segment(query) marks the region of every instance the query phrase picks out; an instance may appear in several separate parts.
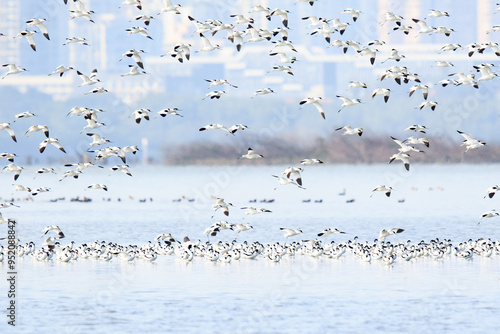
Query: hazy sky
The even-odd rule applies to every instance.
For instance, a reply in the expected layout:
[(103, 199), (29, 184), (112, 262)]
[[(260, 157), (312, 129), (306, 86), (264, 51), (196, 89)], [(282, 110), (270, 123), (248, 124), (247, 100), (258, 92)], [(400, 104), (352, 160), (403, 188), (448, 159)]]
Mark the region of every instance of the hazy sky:
[[(485, 62), (499, 64), (491, 48), (468, 57), (465, 49), (438, 53), (442, 45), (458, 42), (462, 46), (476, 42), (497, 42), (499, 32), (486, 33), (500, 20), (493, 1), (351, 1), (347, 4), (320, 0), (313, 5), (288, 1), (217, 1), (181, 1), (180, 14), (170, 12), (159, 14), (162, 1), (143, 1), (143, 10), (115, 1), (83, 1), (86, 10), (93, 10), (93, 23), (83, 18), (69, 19), (69, 10), (77, 10), (75, 5), (53, 0), (43, 5), (36, 1), (0, 1), (0, 6), (9, 19), (0, 25), (0, 31), (8, 36), (0, 37), (2, 63), (14, 62), (29, 71), (1, 79), (0, 93), (3, 97), (0, 112), (1, 122), (10, 122), (19, 140), (15, 144), (2, 132), (2, 150), (17, 152), (21, 160), (31, 156), (43, 161), (37, 150), (42, 137), (39, 132), (26, 138), (22, 135), (32, 124), (48, 124), (52, 135), (60, 139), (72, 160), (87, 149), (91, 138), (80, 132), (87, 123), (82, 117), (65, 117), (72, 107), (100, 108), (104, 110), (97, 118), (107, 125), (95, 130), (118, 146), (140, 145), (142, 138), (149, 138), (150, 153), (157, 157), (161, 148), (181, 143), (207, 140), (230, 144), (234, 138), (219, 130), (199, 132), (198, 128), (210, 123), (222, 123), (227, 127), (241, 122), (250, 128), (235, 135), (242, 137), (296, 135), (306, 140), (334, 133), (333, 129), (345, 125), (364, 128), (366, 138), (383, 135), (401, 137), (412, 135), (402, 129), (414, 123), (428, 126), (428, 137), (449, 137), (459, 142), (463, 139), (455, 132), (460, 129), (486, 141), (498, 142), (498, 79), (479, 82), (479, 90), (467, 85), (441, 87), (438, 82), (457, 72), (480, 75), (473, 67)], [(220, 44), (220, 49), (208, 52), (196, 52), (203, 45), (188, 14), (199, 21), (218, 20), (226, 24), (235, 22), (234, 13), (254, 17), (253, 27), (272, 30), (284, 26), (279, 16), (273, 16), (269, 22), (262, 12), (248, 12), (257, 4), (289, 10), (289, 37), (298, 52), (283, 49), (288, 56), (298, 58), (294, 64), (279, 63), (278, 56), (268, 56), (274, 46), (270, 41), (244, 42), (240, 53), (226, 37), (226, 31), (204, 33), (215, 44)], [(312, 15), (349, 23), (343, 35), (337, 32), (331, 34), (331, 40), (356, 41), (363, 47), (375, 39), (386, 41), (385, 45), (369, 47), (378, 49), (375, 65), (370, 65), (368, 57), (358, 55), (351, 47), (344, 55), (341, 48), (330, 46), (319, 33), (311, 35), (316, 27), (309, 27), (311, 21), (301, 19)], [(430, 86), (428, 101), (438, 101), (436, 109), (416, 109), (424, 100), (419, 90), (410, 98), (407, 93), (416, 82), (398, 85), (393, 79), (380, 80), (381, 74), (394, 65), (406, 66), (410, 73), (417, 73), (422, 83)], [(34, 35), (37, 51), (32, 51), (25, 38), (11, 38), (27, 27), (25, 21), (34, 17), (45, 17), (50, 36), (50, 42), (40, 32)], [(61, 78), (47, 75), (61, 64), (72, 66), (87, 75), (96, 67), (101, 82), (93, 86), (77, 87), (83, 82), (72, 70)], [(145, 75), (123, 78), (135, 61), (127, 57), (120, 61), (123, 53), (131, 49), (142, 49)], [(173, 50), (174, 44), (191, 44), (191, 59), (182, 63), (171, 57), (159, 57)], [(124, 29), (145, 24), (133, 18), (142, 14), (154, 16), (147, 30), (152, 40), (138, 34), (130, 35)], [(430, 26), (455, 29), (449, 37), (437, 33), (419, 34), (419, 27), (411, 18), (425, 19)], [(389, 11), (404, 17), (402, 24), (414, 27), (407, 36), (393, 29), (397, 23), (384, 21), (384, 14)], [(299, 106), (299, 101), (309, 96), (321, 96), (326, 116), (324, 121), (313, 105)], [(131, 114), (139, 108), (151, 109), (151, 120), (136, 124)], [(336, 95), (362, 99), (361, 104), (338, 111), (342, 103)], [(388, 88), (392, 91), (388, 102), (384, 104), (382, 96), (370, 97), (376, 88)], [(159, 110), (176, 107), (183, 116), (154, 117)], [(209, 87), (205, 79), (226, 79), (238, 88), (226, 86)], [(90, 45), (63, 45), (67, 37), (85, 37)], [(216, 89), (226, 91), (219, 100), (203, 99), (206, 93)], [(394, 47), (405, 56), (400, 62), (386, 60)], [(362, 10), (355, 23), (351, 15), (339, 13), (348, 7)], [(13, 122), (15, 115), (29, 110), (38, 116)], [(276, 65), (290, 65), (294, 75), (270, 70)], [(428, 17), (430, 8), (449, 12), (449, 17)], [(447, 68), (433, 67), (435, 60), (449, 60), (456, 66)], [(276, 93), (252, 98), (256, 90), (271, 87)], [(351, 79), (365, 82), (369, 88), (347, 88)], [(85, 95), (89, 89), (104, 86), (110, 93)], [(60, 158), (60, 152), (50, 149), (44, 155)], [(236, 24), (235, 29), (243, 33), (247, 24)], [(279, 33), (272, 41), (280, 40)]]

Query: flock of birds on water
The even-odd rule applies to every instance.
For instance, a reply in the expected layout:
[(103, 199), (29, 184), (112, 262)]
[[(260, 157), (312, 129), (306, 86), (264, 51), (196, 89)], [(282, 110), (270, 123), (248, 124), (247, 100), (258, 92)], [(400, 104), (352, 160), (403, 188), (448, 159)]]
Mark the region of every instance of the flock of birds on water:
[[(302, 229), (283, 228), (285, 243), (236, 242), (239, 234), (254, 228), (249, 224), (231, 224), (226, 221), (219, 221), (206, 228), (203, 233), (209, 240), (192, 242), (187, 236), (182, 241), (174, 239), (170, 234), (161, 234), (152, 242), (141, 246), (133, 245), (125, 246), (110, 242), (96, 241), (76, 246), (73, 242), (62, 247), (59, 240), (66, 237), (59, 226), (52, 225), (44, 229), (42, 237), (54, 233), (46, 238), (41, 248), (36, 251), (34, 242), (16, 245), (18, 257), (31, 257), (40, 261), (56, 260), (66, 262), (85, 258), (107, 261), (117, 258), (124, 261), (144, 260), (155, 261), (158, 255), (172, 255), (189, 262), (198, 256), (210, 261), (230, 262), (234, 260), (264, 258), (277, 263), (283, 258), (298, 255), (327, 258), (339, 258), (347, 252), (366, 263), (376, 259), (391, 265), (396, 259), (407, 261), (424, 257), (439, 259), (452, 255), (470, 260), (474, 255), (487, 257), (500, 254), (500, 242), (487, 239), (471, 240), (454, 245), (451, 240), (434, 240), (416, 243), (406, 242), (393, 244), (384, 240), (389, 236), (405, 232), (400, 228), (383, 229), (373, 243), (351, 240), (339, 243), (325, 240), (328, 235), (346, 233), (335, 228), (327, 228), (317, 234), (319, 239), (288, 242), (288, 238), (300, 236)], [(267, 72), (280, 72), (293, 76), (292, 64), (300, 60), (300, 53), (288, 38), (288, 10), (277, 8), (273, 10), (261, 5), (255, 5), (246, 12), (230, 15), (232, 22), (213, 20), (200, 21), (191, 16), (186, 16), (194, 25), (193, 34), (199, 36), (201, 47), (196, 49), (191, 44), (180, 42), (163, 57), (171, 57), (181, 64), (190, 61), (192, 53), (211, 52), (222, 47), (209, 40), (216, 34), (226, 34), (229, 42), (239, 51), (248, 43), (270, 43), (269, 55), (279, 62)], [(97, 133), (99, 128), (107, 125), (98, 120), (101, 109), (74, 106), (67, 116), (82, 116), (87, 124), (81, 132), (90, 137), (89, 151), (96, 154), (92, 162), (75, 162), (64, 166), (75, 168), (65, 172), (59, 180), (78, 178), (87, 168), (98, 167), (111, 157), (119, 158), (122, 164), (111, 167), (111, 171), (133, 176), (125, 162), (127, 154), (135, 154), (139, 149), (137, 145), (121, 147), (113, 146), (95, 149), (111, 142)], [(328, 47), (339, 47), (345, 55), (351, 49), (355, 56), (365, 57), (372, 66), (382, 55), (378, 48), (387, 44), (381, 40), (374, 40), (364, 44), (354, 41), (341, 39), (345, 31), (362, 19), (363, 13), (359, 10), (348, 8), (339, 13), (343, 17), (349, 16), (352, 22), (342, 22), (341, 18), (302, 17), (309, 22), (309, 35), (324, 38)], [(425, 18), (406, 19), (392, 12), (384, 13), (381, 24), (393, 24), (392, 32), (417, 37), (422, 35), (441, 34), (452, 38), (454, 30), (445, 26), (449, 12), (431, 9), (428, 16), (443, 22), (442, 26), (432, 27)], [(380, 63), (393, 63), (378, 80), (394, 79), (398, 85), (413, 83), (408, 92), (410, 98), (417, 90), (422, 93), (423, 100), (417, 109), (429, 108), (434, 111), (439, 103), (427, 100), (432, 86), (422, 84), (419, 76), (400, 64), (406, 57), (394, 48)], [(444, 87), (449, 86), (469, 85), (477, 89), (485, 82), (497, 78), (494, 64), (479, 64), (473, 68), (482, 75), (477, 79), (475, 74), (455, 73), (438, 84)], [(422, 148), (430, 148), (428, 138), (412, 136), (403, 140), (391, 137), (399, 151), (389, 158), (389, 164), (399, 159), (406, 170), (410, 171), (410, 153), (423, 153)], [(301, 174), (306, 166), (324, 164), (319, 158), (306, 158), (300, 162), (300, 166), (290, 166), (279, 175), (273, 175), (279, 186), (290, 185), (305, 189)], [(137, 10), (136, 23), (142, 25), (126, 29), (128, 34), (138, 34), (153, 41), (147, 30), (155, 17), (146, 13), (140, 0), (124, 0), (121, 6), (134, 6)], [(49, 41), (49, 19), (34, 18), (26, 21), (27, 29), (12, 37), (26, 39), (32, 49), (36, 51), (35, 35), (39, 32)], [(457, 43), (445, 44), (437, 53), (443, 53), (466, 49), (469, 57), (490, 50), (500, 57), (499, 44), (490, 42), (463, 46)], [(51, 136), (46, 125), (32, 125), (26, 128), (25, 136), (40, 133), (45, 137), (38, 147), (42, 154), (50, 145), (66, 154), (65, 149), (58, 139)], [(147, 66), (141, 59), (144, 50), (131, 49), (123, 53), (121, 60), (129, 58), (133, 63), (122, 77), (145, 75)], [(66, 72), (75, 71), (82, 81), (80, 87), (91, 87), (101, 82), (96, 68), (88, 75), (70, 66), (61, 65), (48, 75), (63, 76)], [(64, 4), (70, 6), (68, 19), (94, 21), (94, 13), (80, 0), (64, 0)], [(306, 96), (297, 101), (299, 108), (314, 106), (323, 120), (327, 118), (321, 96)], [(228, 136), (247, 129), (248, 125), (238, 124), (229, 127), (216, 123), (200, 126), (199, 131), (223, 130)], [(16, 182), (24, 168), (15, 164), (16, 153), (1, 153), (0, 158), (11, 162), (3, 168), (3, 172), (12, 173)], [(464, 139), (465, 152), (483, 147), (486, 143), (470, 134), (456, 130)], [(262, 15), (269, 21), (279, 20), (282, 24), (271, 31), (254, 26), (255, 20), (249, 15)], [(169, 0), (162, 0), (163, 7), (158, 15), (183, 15), (181, 5), (175, 5)], [(136, 124), (150, 120), (151, 109), (141, 108), (130, 114)], [(7, 70), (0, 80), (6, 80), (27, 70), (15, 64), (2, 64)], [(210, 236), (215, 236), (225, 230), (236, 232), (233, 242), (210, 242)], [(215, 198), (214, 216), (219, 209), (226, 217), (233, 205), (222, 198)], [(334, 129), (345, 135), (363, 136), (363, 128), (346, 125)], [(14, 191), (27, 191), (31, 196), (50, 191), (49, 187), (32, 188), (15, 183)], [(362, 103), (360, 99), (336, 95), (342, 103), (338, 112)], [(391, 89), (376, 87), (371, 96), (372, 100), (380, 95), (386, 104), (391, 96)], [(222, 78), (206, 80), (210, 87), (239, 87)], [(178, 107), (170, 107), (158, 112), (156, 117), (182, 116)], [(251, 160), (265, 158), (254, 149), (250, 148), (238, 158)], [(203, 99), (219, 100), (227, 92), (219, 88), (206, 94)], [(372, 194), (381, 193), (390, 198), (392, 186), (381, 185), (372, 189)], [(90, 45), (85, 37), (67, 37), (65, 44)], [(30, 111), (15, 115), (13, 122), (25, 122), (36, 115)], [(0, 123), (0, 131), (5, 130), (16, 143), (17, 137), (9, 122)], [(242, 207), (248, 215), (272, 212), (268, 208)], [(414, 124), (403, 130), (426, 134), (426, 125)], [(252, 98), (277, 93), (271, 87), (256, 90)], [(367, 84), (352, 80), (347, 89), (367, 89)], [(110, 93), (104, 86), (89, 90), (86, 95)], [(89, 184), (88, 189), (108, 191), (106, 184)], [(497, 184), (487, 190), (487, 197), (492, 198), (500, 188)], [(45, 167), (36, 171), (37, 175), (57, 172), (53, 168)], [(481, 219), (495, 217), (500, 214), (494, 210), (481, 214)], [(450, 61), (437, 61), (435, 67), (454, 67)], [(314, 5), (316, 0), (299, 0), (295, 5)], [(16, 205), (12, 202), (0, 203), (0, 210)], [(0, 212), (0, 223), (17, 223), (10, 218), (4, 219)], [(0, 246), (0, 261), (4, 260), (5, 248)], [(500, 31), (500, 26), (493, 26), (490, 32)], [(333, 40), (332, 35), (340, 39)]]

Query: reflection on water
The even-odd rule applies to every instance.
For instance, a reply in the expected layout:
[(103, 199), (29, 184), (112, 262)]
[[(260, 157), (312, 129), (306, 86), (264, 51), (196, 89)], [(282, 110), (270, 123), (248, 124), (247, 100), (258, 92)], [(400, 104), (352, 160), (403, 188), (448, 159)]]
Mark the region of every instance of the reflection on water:
[[(161, 256), (154, 263), (138, 260), (128, 264), (114, 259), (109, 262), (79, 259), (75, 262), (40, 262), (27, 258), (18, 260), (19, 320), (21, 332), (38, 333), (56, 328), (64, 333), (149, 331), (229, 333), (364, 332), (455, 332), (459, 329), (469, 332), (488, 331), (498, 325), (499, 257), (484, 258), (479, 256), (466, 260), (450, 256), (438, 261), (428, 257), (386, 265), (379, 260), (366, 264), (348, 252), (339, 259), (298, 256), (273, 263), (263, 258), (215, 263), (199, 258), (187, 263), (172, 256)], [(470, 166), (415, 165), (411, 172), (385, 174), (386, 166), (312, 166), (303, 172), (304, 190), (291, 186), (278, 186), (271, 175), (279, 173), (288, 166), (236, 167), (154, 167), (148, 170), (137, 170), (133, 177), (109, 178), (99, 170), (89, 171), (78, 180), (64, 180), (49, 193), (39, 194), (33, 202), (20, 202), (20, 207), (1, 210), (5, 218), (15, 218), (19, 221), (18, 236), (23, 243), (33, 240), (39, 249), (44, 239), (39, 236), (47, 225), (59, 225), (67, 237), (59, 241), (64, 245), (73, 240), (77, 244), (102, 240), (141, 246), (162, 233), (171, 233), (180, 240), (185, 236), (205, 242), (204, 229), (219, 220), (253, 225), (254, 229), (239, 233), (238, 241), (286, 242), (280, 227), (301, 228), (304, 233), (288, 241), (315, 239), (318, 232), (328, 227), (337, 228), (348, 234), (328, 236), (326, 241), (334, 240), (338, 243), (358, 237), (358, 242), (373, 241), (382, 228), (403, 227), (405, 232), (388, 237), (391, 243), (450, 238), (454, 243), (482, 237), (500, 240), (497, 218), (485, 219), (478, 225), (480, 214), (496, 207), (497, 198), (483, 199), (486, 189), (496, 183), (498, 165)], [(210, 195), (224, 198), (233, 204), (228, 217), (217, 211), (212, 219), (214, 201)], [(394, 191), (390, 199), (378, 193), (370, 198), (372, 188), (382, 184), (393, 185)], [(240, 208), (248, 205), (270, 209), (272, 213), (247, 216)], [(224, 230), (210, 241), (231, 241), (237, 236), (234, 231)], [(90, 183), (106, 183), (110, 191), (84, 190)], [(89, 203), (69, 202), (69, 197), (92, 197)], [(1, 189), (2, 199), (12, 195), (12, 191)], [(61, 197), (67, 200), (53, 203), (48, 200)], [(183, 196), (196, 200), (172, 201)], [(271, 203), (258, 202), (264, 198), (275, 200)], [(5, 292), (5, 280), (1, 280), (0, 287)], [(0, 269), (4, 274), (6, 269), (3, 263)]]

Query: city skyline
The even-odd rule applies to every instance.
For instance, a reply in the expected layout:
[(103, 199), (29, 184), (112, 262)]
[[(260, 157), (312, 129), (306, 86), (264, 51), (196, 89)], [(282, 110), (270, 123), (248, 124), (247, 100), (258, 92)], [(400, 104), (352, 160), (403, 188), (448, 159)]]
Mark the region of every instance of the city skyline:
[[(162, 1), (144, 1), (144, 10), (155, 17), (147, 28), (153, 40), (137, 35), (127, 35), (125, 28), (142, 25), (132, 18), (140, 13), (135, 7), (113, 2), (84, 1), (85, 5), (95, 11), (95, 24), (79, 17), (69, 21), (68, 7), (57, 1), (51, 1), (44, 7), (35, 2), (2, 1), (1, 6), (8, 19), (0, 27), (6, 36), (0, 38), (0, 58), (3, 64), (19, 58), (19, 65), (27, 68), (26, 72), (0, 80), (0, 89), (4, 95), (19, 95), (19, 101), (4, 101), (1, 114), (3, 120), (12, 122), (13, 115), (26, 111), (29, 99), (22, 96), (38, 96), (50, 114), (47, 121), (73, 146), (81, 146), (89, 140), (82, 135), (76, 138), (70, 134), (81, 128), (82, 121), (68, 117), (64, 124), (59, 121), (75, 106), (104, 109), (103, 120), (113, 123), (113, 128), (101, 130), (116, 142), (125, 142), (128, 136), (135, 143), (146, 137), (151, 144), (150, 154), (159, 154), (164, 145), (154, 138), (162, 137), (168, 143), (228, 140), (215, 133), (197, 133), (197, 128), (207, 123), (250, 123), (248, 131), (267, 130), (269, 115), (283, 121), (283, 125), (273, 131), (276, 136), (295, 134), (306, 136), (332, 134), (335, 127), (347, 124), (364, 127), (366, 138), (391, 135), (401, 136), (401, 128), (418, 121), (429, 125), (429, 136), (448, 137), (453, 141), (460, 141), (456, 130), (479, 132), (484, 140), (498, 142), (495, 133), (499, 122), (495, 107), (498, 102), (497, 80), (482, 82), (477, 90), (470, 86), (440, 87), (437, 83), (455, 72), (473, 73), (473, 66), (499, 59), (490, 49), (469, 58), (466, 50), (437, 53), (445, 43), (497, 42), (496, 32), (486, 33), (496, 22), (494, 3), (490, 1), (464, 2), (464, 6), (454, 6), (449, 17), (427, 18), (428, 11), (437, 5), (447, 7), (448, 2), (418, 1), (403, 3), (382, 0), (375, 2), (354, 1), (352, 5), (363, 12), (355, 23), (349, 15), (339, 13), (345, 8), (341, 4), (319, 3), (312, 8), (301, 3), (291, 5), (284, 1), (242, 1), (212, 6), (206, 1), (189, 1), (182, 4), (181, 15), (166, 13), (157, 16)], [(211, 18), (227, 23), (235, 21), (229, 14), (246, 13), (256, 4), (288, 8), (290, 12), (289, 38), (297, 48), (297, 62), (292, 65), (294, 76), (269, 72), (277, 61), (276, 57), (265, 57), (273, 47), (272, 42), (244, 43), (240, 53), (225, 37), (226, 32), (206, 33), (211, 41), (221, 45), (221, 49), (205, 53), (193, 52), (191, 59), (182, 63), (171, 57), (162, 57), (178, 42), (189, 43), (195, 51), (201, 44), (188, 14), (201, 21)], [(367, 58), (349, 50), (344, 54), (341, 48), (330, 47), (321, 35), (310, 35), (309, 21), (301, 18), (319, 12), (324, 12), (326, 17), (350, 23), (344, 34), (332, 33), (332, 39), (359, 41), (363, 45), (374, 39), (384, 40), (373, 67)], [(432, 84), (429, 96), (438, 100), (439, 105), (434, 112), (415, 109), (422, 101), (421, 97), (407, 97), (410, 84), (397, 85), (393, 80), (380, 81), (380, 74), (393, 65), (406, 66), (412, 73), (418, 73), (424, 84)], [(88, 75), (96, 67), (101, 83), (110, 93), (103, 96), (86, 96), (87, 88), (77, 87), (82, 82), (73, 70), (60, 77), (46, 75), (62, 64), (73, 67)], [(182, 110), (184, 119), (157, 119), (142, 127), (136, 127), (132, 136), (128, 128), (135, 125), (129, 117), (135, 109), (148, 108), (155, 112), (168, 107), (176, 107)], [(37, 16), (46, 16), (51, 40), (45, 40), (41, 34), (35, 34), (37, 51), (33, 52), (24, 38), (11, 38), (25, 27), (24, 21)], [(205, 79), (225, 78), (239, 88), (227, 88), (227, 94), (217, 101), (201, 100), (209, 90)], [(129, 49), (144, 49), (143, 60), (147, 75), (135, 77), (121, 77), (134, 62), (121, 55)], [(424, 18), (435, 26), (447, 26), (455, 30), (449, 37), (439, 34), (416, 36), (417, 26), (411, 18)], [(314, 111), (306, 107), (299, 109), (298, 101), (307, 96), (322, 96), (326, 113), (326, 121), (321, 120)], [(399, 31), (392, 31), (394, 22), (381, 23), (386, 11), (398, 13), (405, 18), (404, 23), (415, 27), (408, 36)], [(281, 25), (279, 18), (265, 19), (262, 13), (253, 13), (255, 27), (273, 29)], [(341, 103), (336, 94), (360, 99), (365, 103), (337, 114)], [(387, 104), (370, 96), (374, 88), (389, 88), (394, 92)], [(391, 48), (397, 48), (405, 57), (402, 61), (381, 63), (390, 53)], [(86, 37), (90, 45), (62, 45), (68, 36)], [(255, 91), (269, 86), (279, 94), (251, 99)], [(346, 89), (350, 80), (365, 81), (369, 88), (364, 90)], [(436, 60), (447, 60), (456, 64), (452, 69), (431, 67)], [(471, 24), (459, 24), (466, 17)], [(237, 30), (244, 30), (247, 26), (239, 24)]]

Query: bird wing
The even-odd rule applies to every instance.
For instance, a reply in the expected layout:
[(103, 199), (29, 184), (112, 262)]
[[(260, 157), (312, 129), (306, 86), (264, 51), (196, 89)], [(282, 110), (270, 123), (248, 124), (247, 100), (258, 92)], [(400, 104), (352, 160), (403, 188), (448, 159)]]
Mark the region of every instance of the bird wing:
[(15, 142), (17, 142), (17, 139), (16, 139), (14, 131), (8, 126), (4, 128)]
[(462, 132), (458, 130), (456, 131), (461, 135), (468, 141), (474, 141), (477, 140), (470, 135), (466, 133)]
[(323, 118), (323, 119), (327, 119), (326, 118), (323, 107), (318, 101), (314, 102), (313, 104), (317, 109)]

